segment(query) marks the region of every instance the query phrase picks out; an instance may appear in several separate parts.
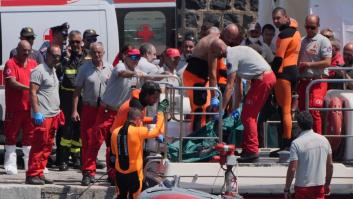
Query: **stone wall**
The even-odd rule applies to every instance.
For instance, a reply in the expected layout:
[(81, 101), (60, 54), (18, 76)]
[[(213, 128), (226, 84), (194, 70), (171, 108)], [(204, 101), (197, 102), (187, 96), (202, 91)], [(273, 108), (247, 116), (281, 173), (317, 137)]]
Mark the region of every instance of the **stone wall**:
[(184, 35), (187, 33), (193, 33), (197, 37), (200, 30), (201, 25), (205, 22), (210, 22), (221, 28), (230, 23), (234, 23), (242, 25), (243, 27), (247, 27), (247, 25), (257, 18), (258, 2), (260, 0), (177, 0), (177, 5), (178, 32), (180, 36)]

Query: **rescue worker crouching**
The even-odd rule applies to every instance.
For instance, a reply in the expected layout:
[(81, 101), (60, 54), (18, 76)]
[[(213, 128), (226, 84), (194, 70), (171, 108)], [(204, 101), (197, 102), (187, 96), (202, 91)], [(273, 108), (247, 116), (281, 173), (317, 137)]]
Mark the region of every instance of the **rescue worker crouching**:
[(165, 99), (158, 105), (156, 119), (156, 126), (150, 132), (147, 127), (143, 127), (143, 117), (142, 109), (136, 108), (130, 108), (128, 115), (128, 120), (121, 126), (112, 132), (111, 143), (112, 150), (111, 159), (111, 164), (115, 165), (116, 171), (116, 181), (118, 193), (117, 199), (133, 198), (135, 199), (140, 193), (142, 188), (143, 174), (143, 147), (145, 139), (156, 137), (164, 132), (164, 114), (170, 103)]

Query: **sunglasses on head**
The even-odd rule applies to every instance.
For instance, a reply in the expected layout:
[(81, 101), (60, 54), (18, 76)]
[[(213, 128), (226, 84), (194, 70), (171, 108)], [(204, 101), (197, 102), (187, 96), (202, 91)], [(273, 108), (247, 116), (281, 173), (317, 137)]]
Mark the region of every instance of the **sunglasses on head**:
[(306, 29), (308, 29), (314, 30), (318, 27), (314, 26), (305, 26)]
[(138, 55), (129, 55), (128, 57), (133, 61), (138, 61), (140, 58), (140, 56)]

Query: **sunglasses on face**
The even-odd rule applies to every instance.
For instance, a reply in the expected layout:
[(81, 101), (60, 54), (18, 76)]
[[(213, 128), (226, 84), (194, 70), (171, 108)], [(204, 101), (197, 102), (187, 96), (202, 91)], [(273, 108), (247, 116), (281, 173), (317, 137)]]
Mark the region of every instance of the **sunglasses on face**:
[(318, 27), (315, 26), (305, 26), (306, 29), (314, 30)]
[(140, 58), (140, 56), (138, 55), (129, 55), (128, 57), (133, 61), (138, 61)]
[(34, 40), (36, 38), (33, 36), (29, 36), (31, 37), (25, 37), (26, 40)]
[(97, 41), (97, 38), (93, 37), (94, 38), (89, 38), (85, 39), (89, 42), (93, 42), (92, 43)]

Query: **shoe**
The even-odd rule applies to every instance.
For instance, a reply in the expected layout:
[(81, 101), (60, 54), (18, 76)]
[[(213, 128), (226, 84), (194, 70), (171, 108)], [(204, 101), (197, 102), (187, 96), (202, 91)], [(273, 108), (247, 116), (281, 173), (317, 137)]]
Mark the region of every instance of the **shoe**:
[(83, 172), (83, 177), (81, 183), (82, 186), (88, 186), (91, 182), (92, 184), (92, 177), (95, 178), (93, 177), (95, 176), (90, 176), (90, 173), (86, 171), (87, 172)]
[(104, 162), (97, 159), (96, 160), (96, 168), (99, 169), (103, 169), (107, 166), (106, 165)]
[(95, 183), (95, 179), (96, 181), (95, 176), (90, 176), (90, 181), (91, 183)]
[(16, 145), (5, 145), (5, 156), (4, 165), (5, 171), (7, 175), (14, 175), (18, 174), (17, 167), (17, 158), (16, 149)]
[(81, 168), (81, 164), (80, 157), (75, 157), (74, 159), (73, 157), (72, 163), (73, 161), (72, 167), (75, 169), (80, 169)]
[(281, 144), (281, 145), (280, 149), (270, 152), (269, 157), (271, 157), (278, 158), (279, 156), (279, 152), (282, 151), (288, 151), (290, 150), (291, 140), (289, 139), (282, 139)]
[(43, 185), (46, 183), (38, 176), (26, 176), (26, 180), (25, 182), (26, 184), (37, 185)]
[(64, 162), (60, 164), (59, 167), (59, 171), (67, 171), (69, 169), (68, 165)]
[(242, 152), (241, 157), (236, 160), (240, 163), (252, 163), (257, 161), (259, 157), (259, 155), (255, 153), (252, 153)]
[(45, 184), (52, 184), (55, 182), (52, 180), (48, 180), (50, 179), (45, 178), (45, 176), (40, 176), (39, 178), (43, 181), (44, 181)]

